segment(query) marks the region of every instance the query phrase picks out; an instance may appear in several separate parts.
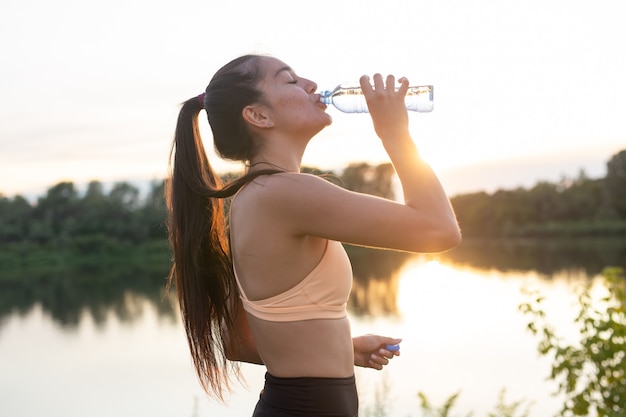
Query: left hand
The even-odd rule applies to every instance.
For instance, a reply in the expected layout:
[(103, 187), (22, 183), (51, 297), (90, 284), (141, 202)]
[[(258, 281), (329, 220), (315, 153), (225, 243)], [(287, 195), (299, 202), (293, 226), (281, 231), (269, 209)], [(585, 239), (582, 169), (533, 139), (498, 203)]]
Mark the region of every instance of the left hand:
[(393, 338), (375, 335), (365, 335), (353, 338), (354, 354), (354, 364), (357, 366), (382, 370), (384, 366), (388, 364), (390, 359), (400, 355), (400, 351), (391, 351), (386, 349), (385, 346), (399, 344), (403, 339)]

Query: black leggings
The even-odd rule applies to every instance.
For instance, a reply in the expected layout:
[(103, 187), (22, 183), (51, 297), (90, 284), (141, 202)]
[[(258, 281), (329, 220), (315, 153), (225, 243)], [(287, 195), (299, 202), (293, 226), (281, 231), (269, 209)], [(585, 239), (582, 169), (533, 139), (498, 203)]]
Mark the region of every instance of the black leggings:
[(266, 372), (265, 379), (265, 385), (253, 414), (253, 417), (358, 417), (358, 399), (354, 376), (345, 378), (319, 378), (313, 377), (283, 378), (275, 377)]

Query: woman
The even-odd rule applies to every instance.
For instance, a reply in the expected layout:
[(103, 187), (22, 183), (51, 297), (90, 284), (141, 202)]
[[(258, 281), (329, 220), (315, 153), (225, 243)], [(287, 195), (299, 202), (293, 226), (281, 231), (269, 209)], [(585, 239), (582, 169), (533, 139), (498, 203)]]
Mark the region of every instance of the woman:
[[(356, 416), (358, 404), (354, 380), (354, 365), (380, 369), (397, 353), (386, 347), (401, 340), (373, 335), (352, 338), (345, 308), (352, 280), (351, 266), (340, 242), (366, 246), (417, 252), (438, 252), (452, 248), (460, 242), (460, 231), (447, 197), (434, 173), (420, 157), (408, 131), (408, 116), (403, 104), (409, 81), (402, 79), (400, 89), (395, 92), (395, 78), (374, 75), (372, 87), (367, 77), (360, 78), (375, 129), (396, 170), (404, 192), (404, 204), (345, 190), (317, 176), (299, 173), (302, 156), (310, 139), (332, 122), (313, 82), (297, 75), (289, 66), (274, 57), (249, 55), (238, 58), (217, 71), (203, 95), (183, 103), (174, 139), (172, 176), (168, 185), (169, 236), (175, 259), (169, 282), (175, 284), (193, 360), (204, 389), (220, 397), (239, 361), (264, 364), (267, 369), (265, 386), (253, 416)], [(205, 108), (219, 156), (247, 164), (245, 176), (223, 187), (209, 163), (198, 130), (198, 113)], [(230, 205), (229, 225), (227, 229), (222, 199), (236, 194)]]

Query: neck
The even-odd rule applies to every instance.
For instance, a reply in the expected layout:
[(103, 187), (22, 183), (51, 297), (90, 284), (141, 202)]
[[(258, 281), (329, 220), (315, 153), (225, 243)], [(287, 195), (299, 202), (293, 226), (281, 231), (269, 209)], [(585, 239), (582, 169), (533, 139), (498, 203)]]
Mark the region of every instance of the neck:
[(304, 149), (295, 149), (295, 147), (290, 147), (284, 142), (277, 145), (279, 146), (267, 146), (251, 159), (248, 169), (254, 171), (262, 169), (276, 169), (287, 172), (300, 172), (301, 161)]
[(300, 172), (301, 164), (302, 159), (307, 146), (312, 137), (307, 135), (299, 134), (292, 132), (282, 132), (275, 128), (267, 131), (256, 132), (257, 140), (255, 141), (257, 146), (257, 152), (249, 161), (248, 171), (254, 171), (262, 169), (279, 169), (286, 172)]
[(250, 171), (254, 171), (268, 169), (275, 169), (280, 171), (289, 172), (299, 172), (299, 168), (297, 169), (289, 169), (271, 162), (258, 160), (257, 161), (249, 164), (247, 169)]

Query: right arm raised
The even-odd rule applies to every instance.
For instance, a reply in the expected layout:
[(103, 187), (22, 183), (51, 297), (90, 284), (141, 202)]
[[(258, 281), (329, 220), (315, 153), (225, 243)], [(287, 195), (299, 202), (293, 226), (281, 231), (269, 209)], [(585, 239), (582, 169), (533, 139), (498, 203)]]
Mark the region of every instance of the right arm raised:
[(294, 236), (316, 236), (352, 244), (416, 252), (439, 252), (447, 250), (459, 244), (461, 237), (457, 221), (449, 201), (438, 179), (426, 162), (422, 160), (408, 130), (408, 115), (403, 101), (409, 83), (404, 79), (399, 90), (395, 91), (393, 77), (388, 77), (386, 89), (380, 75), (375, 75), (373, 89), (365, 76), (361, 82), (376, 132), (380, 138), (400, 179), (404, 195), (404, 204), (364, 194), (348, 191), (319, 178), (304, 174), (278, 174), (265, 178), (264, 192), (255, 209), (264, 211), (267, 216), (273, 216), (286, 232)]
[(441, 252), (452, 248), (460, 242), (460, 234), (455, 218), (446, 210), (441, 209), (448, 201), (432, 203), (432, 198), (419, 198), (419, 192), (412, 206), (374, 196), (348, 191), (325, 180), (309, 174), (276, 174), (266, 179), (262, 196), (255, 209), (264, 211), (284, 227), (285, 232), (294, 236), (315, 236), (351, 244), (373, 247), (425, 253)]
[(450, 226), (458, 229), (456, 217), (444, 190), (435, 174), (427, 163), (422, 160), (408, 130), (408, 115), (404, 103), (404, 99), (408, 86), (408, 81), (405, 77), (400, 79), (401, 87), (395, 92), (395, 80), (393, 76), (388, 76), (385, 85), (380, 74), (375, 74), (373, 89), (367, 76), (361, 77), (360, 81), (373, 122), (374, 128), (391, 160), (402, 185), (405, 204), (418, 210), (427, 210), (442, 223), (442, 227)]

